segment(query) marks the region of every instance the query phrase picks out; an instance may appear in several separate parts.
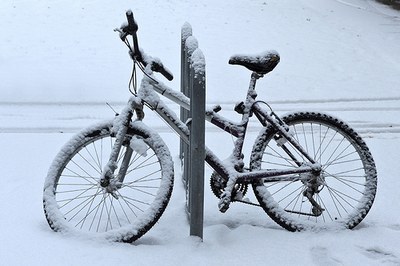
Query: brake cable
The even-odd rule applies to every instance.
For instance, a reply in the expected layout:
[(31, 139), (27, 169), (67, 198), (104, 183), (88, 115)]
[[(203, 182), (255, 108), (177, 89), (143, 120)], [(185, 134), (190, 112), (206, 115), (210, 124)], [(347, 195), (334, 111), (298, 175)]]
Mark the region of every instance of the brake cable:
[[(128, 88), (129, 86), (129, 91), (134, 95), (136, 96), (137, 94), (137, 85), (136, 68), (136, 64), (145, 76), (146, 76), (153, 81), (153, 82), (158, 83), (158, 81), (149, 75), (145, 70), (145, 63), (143, 62), (138, 61), (133, 55), (134, 55), (134, 51), (131, 46), (128, 39), (126, 37), (123, 42), (127, 46), (129, 50), (133, 61), (133, 65), (131, 77), (130, 78)], [(133, 87), (133, 92), (132, 90)]]

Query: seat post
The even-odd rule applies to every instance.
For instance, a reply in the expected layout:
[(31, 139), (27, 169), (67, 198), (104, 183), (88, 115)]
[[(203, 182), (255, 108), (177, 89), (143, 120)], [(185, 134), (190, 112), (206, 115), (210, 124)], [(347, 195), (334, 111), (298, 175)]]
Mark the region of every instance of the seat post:
[(252, 72), (250, 81), (249, 86), (249, 88), (247, 94), (247, 102), (249, 99), (250, 96), (253, 100), (257, 97), (257, 94), (255, 90), (256, 83), (258, 79), (263, 77), (264, 75), (265, 74), (261, 74), (254, 71), (255, 72)]
[(264, 77), (265, 74), (256, 72), (252, 72), (252, 77), (254, 75), (256, 80)]

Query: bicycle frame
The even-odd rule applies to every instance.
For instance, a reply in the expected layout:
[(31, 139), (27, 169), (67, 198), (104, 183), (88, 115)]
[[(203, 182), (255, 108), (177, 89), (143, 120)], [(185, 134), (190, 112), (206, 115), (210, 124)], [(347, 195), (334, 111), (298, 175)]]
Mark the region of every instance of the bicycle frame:
[[(222, 109), (219, 105), (199, 112), (205, 112), (206, 120), (234, 137), (233, 150), (227, 159), (221, 160), (207, 147), (199, 153), (191, 153), (191, 159), (205, 160), (214, 171), (210, 178), (211, 191), (219, 198), (218, 208), (224, 213), (234, 201), (261, 207), (277, 223), (289, 231), (345, 227), (350, 229), (360, 223), (370, 210), (376, 194), (377, 174), (373, 158), (365, 142), (351, 127), (341, 120), (330, 115), (317, 112), (295, 112), (280, 118), (266, 102), (258, 100), (255, 88), (257, 80), (273, 70), (280, 58), (277, 52), (267, 52), (252, 56), (244, 55), (231, 56), (229, 63), (243, 66), (253, 71), (245, 99), (236, 105), (234, 110), (241, 115), (241, 120), (233, 122), (217, 113)], [(133, 242), (147, 232), (161, 217), (171, 197), (174, 183), (174, 164), (167, 146), (155, 130), (148, 127), (142, 122), (144, 115), (143, 108), (147, 106), (156, 113), (187, 143), (193, 143), (197, 121), (183, 121), (161, 100), (159, 94), (188, 110), (199, 102), (190, 102), (189, 98), (163, 84), (154, 77), (153, 71), (159, 73), (169, 80), (173, 78), (172, 73), (164, 67), (161, 61), (145, 54), (139, 50), (136, 34), (138, 27), (130, 10), (126, 12), (128, 23), (117, 29), (123, 42), (128, 46), (130, 56), (134, 63), (130, 82), (132, 95), (125, 108), (111, 121), (105, 121), (84, 129), (70, 140), (57, 155), (50, 168), (44, 185), (43, 198), (44, 213), (50, 227), (55, 231), (90, 234), (117, 241)], [(203, 185), (203, 178), (196, 169), (192, 176), (185, 184), (190, 191), (190, 202), (200, 206), (191, 208), (192, 219), (201, 222), (203, 203), (200, 199), (203, 193), (194, 184)], [(262, 129), (255, 141), (249, 159), (249, 166), (245, 166), (243, 153), (249, 122), (252, 117), (257, 118)], [(248, 185), (252, 186), (258, 204), (245, 197)], [(144, 75), (138, 91), (136, 85), (136, 67), (140, 68)], [(133, 47), (127, 39), (128, 35), (133, 37)], [(198, 114), (194, 113), (192, 118), (198, 118)], [(203, 145), (203, 134), (200, 138)]]
[[(225, 179), (229, 180), (227, 190), (237, 182), (250, 182), (261, 178), (265, 182), (299, 180), (300, 177), (286, 176), (292, 174), (309, 173), (321, 170), (319, 166), (297, 142), (286, 128), (282, 121), (275, 118), (262, 108), (256, 100), (257, 95), (255, 90), (256, 80), (263, 76), (252, 72), (250, 83), (245, 102), (242, 105), (242, 120), (238, 123), (232, 122), (221, 116), (215, 110), (206, 110), (206, 120), (237, 138), (234, 144), (234, 149), (230, 157), (232, 163), (230, 166), (226, 161), (222, 162), (211, 150), (206, 147), (206, 156), (205, 161), (220, 175)], [(242, 150), (249, 120), (253, 113), (264, 126), (271, 125), (282, 136), (297, 149), (299, 153), (309, 160), (309, 164), (300, 163), (295, 158), (293, 154), (289, 154), (298, 165), (298, 168), (278, 170), (271, 169), (267, 170), (243, 171)], [(140, 110), (140, 105), (138, 99), (145, 103), (154, 111), (187, 143), (188, 143), (190, 133), (187, 125), (181, 121), (175, 113), (169, 109), (159, 97), (155, 95), (154, 91), (169, 99), (188, 110), (190, 109), (190, 101), (188, 97), (172, 89), (155, 79), (152, 73), (146, 73), (150, 76), (144, 76), (142, 82), (138, 95), (131, 97), (127, 109), (121, 114), (124, 126), (118, 130), (117, 138), (122, 137), (126, 134), (125, 126), (129, 124), (133, 114), (133, 110)], [(125, 167), (122, 165), (118, 175), (119, 183), (123, 181)], [(112, 154), (118, 154), (121, 141), (116, 141), (115, 150)], [(124, 162), (128, 162), (132, 151), (128, 146), (127, 158), (124, 158)], [(115, 155), (110, 161), (109, 166), (114, 165), (115, 159)], [(282, 148), (286, 149), (283, 143)]]

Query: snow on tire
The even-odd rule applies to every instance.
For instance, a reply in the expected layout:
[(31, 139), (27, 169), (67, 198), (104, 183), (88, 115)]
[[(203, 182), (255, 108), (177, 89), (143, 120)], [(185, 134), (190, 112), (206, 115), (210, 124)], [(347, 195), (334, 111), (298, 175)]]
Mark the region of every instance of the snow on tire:
[[(263, 183), (263, 182), (254, 183), (253, 187), (256, 197), (266, 213), (276, 222), (289, 231), (298, 231), (306, 229), (322, 229), (334, 227), (352, 228), (359, 224), (368, 213), (373, 203), (377, 187), (377, 173), (374, 161), (366, 144), (359, 135), (344, 122), (329, 115), (312, 112), (298, 112), (286, 116), (281, 119), (287, 124), (298, 143), (312, 156), (314, 160), (322, 165), (322, 171), (320, 177), (321, 184), (318, 188), (318, 192), (314, 194), (313, 199), (325, 210), (319, 215), (313, 212), (311, 203), (303, 194), (306, 188), (306, 182), (300, 181)], [(253, 147), (250, 166), (252, 170), (263, 169), (279, 169), (297, 167), (293, 160), (279, 146), (275, 139), (277, 131), (270, 126), (262, 131), (257, 138)], [(299, 159), (305, 161), (303, 157), (287, 142), (285, 146)]]
[(111, 149), (115, 139), (112, 132), (112, 121), (107, 121), (88, 128), (79, 133), (66, 143), (54, 160), (49, 170), (44, 186), (43, 204), (45, 215), (50, 227), (55, 231), (101, 238), (116, 241), (133, 242), (147, 232), (160, 218), (168, 203), (172, 192), (174, 172), (172, 160), (168, 148), (159, 136), (148, 128), (141, 122), (133, 122), (128, 131), (128, 136), (120, 153), (118, 163), (120, 164), (132, 137), (137, 141), (141, 141), (140, 147), (141, 151), (134, 151), (131, 158), (125, 179), (121, 186), (113, 195), (107, 192), (99, 183), (101, 173), (109, 158)]

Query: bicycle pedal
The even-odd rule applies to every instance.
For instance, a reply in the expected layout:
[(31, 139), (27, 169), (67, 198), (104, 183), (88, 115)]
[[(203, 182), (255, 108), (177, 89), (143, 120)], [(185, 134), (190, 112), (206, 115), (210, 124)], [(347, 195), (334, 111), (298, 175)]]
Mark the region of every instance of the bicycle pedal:
[(225, 213), (229, 208), (229, 203), (227, 204), (220, 204), (218, 205), (219, 209), (219, 210), (221, 213)]

